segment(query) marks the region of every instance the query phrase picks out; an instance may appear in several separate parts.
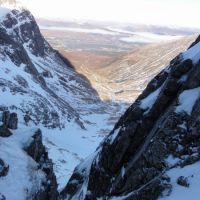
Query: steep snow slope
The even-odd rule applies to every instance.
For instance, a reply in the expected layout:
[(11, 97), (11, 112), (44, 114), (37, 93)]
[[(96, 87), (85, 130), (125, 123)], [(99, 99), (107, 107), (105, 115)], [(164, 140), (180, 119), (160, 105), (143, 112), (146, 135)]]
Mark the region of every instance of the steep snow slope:
[[(96, 91), (91, 87), (90, 83), (86, 78), (75, 71), (69, 61), (62, 56), (49, 45), (44, 39), (32, 15), (27, 10), (12, 10), (0, 19), (0, 107), (6, 107), (20, 116), (19, 130), (10, 138), (2, 140), (2, 144), (12, 143), (17, 147), (19, 142), (12, 139), (17, 137), (18, 133), (22, 132), (22, 138), (25, 129), (30, 136), (34, 126), (42, 130), (44, 142), (49, 152), (49, 156), (53, 159), (55, 172), (59, 186), (59, 190), (63, 188), (71, 174), (75, 166), (89, 154), (94, 151), (102, 138), (111, 128), (110, 123), (113, 123), (111, 117), (117, 118), (124, 108), (124, 104), (120, 107), (117, 105), (104, 102), (100, 100)], [(17, 184), (19, 180), (16, 176), (16, 183), (14, 180), (13, 184)], [(7, 200), (13, 200), (7, 193)], [(4, 194), (4, 189), (2, 186), (0, 193)], [(22, 159), (19, 154), (16, 159)], [(12, 160), (7, 160), (12, 166)], [(27, 179), (22, 183), (27, 184)], [(7, 152), (4, 158), (9, 156)], [(23, 152), (18, 148), (18, 152)], [(13, 150), (10, 154), (15, 154)], [(23, 188), (23, 184), (18, 186)], [(97, 120), (101, 123), (96, 124)], [(27, 166), (22, 163), (24, 168)], [(27, 129), (23, 128), (27, 125)]]
[[(53, 171), (53, 162), (49, 159), (48, 154), (42, 142), (42, 138), (41, 131), (35, 126), (33, 124), (25, 125), (24, 122), (23, 116), (21, 111), (17, 110), (12, 110), (12, 114), (9, 109), (4, 107), (0, 107), (0, 120), (1, 124), (0, 129), (0, 196), (2, 200), (9, 199), (7, 200), (17, 199), (15, 200), (32, 199), (37, 199), (39, 200), (44, 199), (55, 200), (58, 195), (57, 188), (57, 184), (55, 175)], [(17, 113), (13, 112), (17, 111)]]
[(31, 195), (37, 191), (38, 191), (42, 184), (43, 180), (45, 180), (45, 175), (41, 170), (37, 170), (37, 163), (32, 159), (24, 152), (23, 148), (30, 143), (31, 137), (35, 132), (38, 128), (28, 128), (24, 126), (17, 130), (12, 132), (14, 134), (7, 139), (0, 137), (1, 150), (0, 154), (0, 158), (4, 160), (4, 161), (9, 167), (8, 175), (0, 179), (0, 193), (4, 195), (8, 200), (11, 199), (21, 200), (27, 198), (32, 198), (28, 195)]
[[(21, 11), (14, 10), (3, 19), (1, 23), (1, 75), (2, 89), (4, 93), (3, 97), (12, 97), (16, 99), (15, 106), (23, 108), (23, 112), (30, 112), (35, 123), (41, 122), (46, 125), (54, 127), (58, 126), (62, 127), (69, 120), (73, 119), (82, 126), (78, 112), (71, 106), (77, 106), (83, 103), (83, 98), (87, 99), (90, 102), (98, 101), (97, 95), (92, 96), (88, 94), (95, 94), (95, 92), (90, 86), (88, 81), (80, 76), (74, 79), (76, 73), (66, 65), (67, 61), (51, 48), (41, 35), (37, 26), (31, 14), (27, 11)], [(12, 101), (6, 103), (7, 107), (12, 105)], [(76, 96), (76, 103), (74, 100), (73, 96)], [(1, 104), (5, 102), (3, 98)], [(26, 93), (26, 98), (23, 97)]]
[(63, 199), (70, 200), (98, 199), (121, 200), (136, 200), (140, 199), (145, 200), (168, 199), (178, 200), (181, 199), (191, 199), (198, 200), (200, 194), (198, 188), (199, 183), (200, 151), (200, 87), (200, 59), (199, 36), (194, 44), (186, 51), (180, 54), (170, 62), (169, 66), (158, 74), (147, 86), (143, 92), (119, 120), (114, 128), (97, 149), (97, 151), (76, 167), (72, 175), (68, 184), (62, 192)]

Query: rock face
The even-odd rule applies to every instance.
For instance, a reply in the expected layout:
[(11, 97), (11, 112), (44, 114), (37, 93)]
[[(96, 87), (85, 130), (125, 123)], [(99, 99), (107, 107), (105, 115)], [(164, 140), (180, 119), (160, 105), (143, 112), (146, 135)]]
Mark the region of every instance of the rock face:
[[(63, 199), (72, 200), (81, 200), (98, 198), (107, 199), (111, 199), (114, 197), (125, 200), (155, 200), (164, 195), (163, 190), (169, 194), (173, 186), (167, 173), (171, 169), (178, 167), (184, 167), (195, 163), (200, 160), (200, 65), (198, 53), (200, 52), (199, 44), (197, 40), (187, 52), (179, 55), (174, 59), (166, 69), (161, 72), (151, 81), (143, 92), (120, 119), (111, 132), (105, 139), (94, 154), (76, 168), (69, 182), (61, 194)], [(177, 162), (170, 162), (171, 157)]]
[[(0, 90), (3, 96), (8, 95), (12, 101), (6, 102), (2, 99), (0, 99), (0, 104), (5, 105), (9, 107), (14, 106), (24, 113), (28, 113), (32, 120), (35, 124), (42, 123), (44, 126), (52, 128), (63, 128), (69, 121), (74, 121), (84, 129), (83, 121), (81, 120), (80, 113), (76, 111), (81, 109), (81, 107), (86, 100), (91, 104), (102, 103), (98, 97), (97, 93), (91, 86), (89, 81), (84, 77), (78, 74), (73, 68), (69, 61), (61, 55), (49, 45), (41, 34), (38, 26), (34, 18), (30, 12), (26, 10), (13, 10), (0, 20), (0, 65), (1, 69)], [(15, 126), (12, 122), (9, 126)], [(15, 116), (10, 116), (14, 119)]]
[(41, 188), (32, 198), (34, 200), (55, 200), (58, 198), (57, 183), (55, 175), (53, 171), (53, 165), (52, 160), (48, 158), (48, 154), (42, 142), (42, 135), (40, 130), (38, 129), (33, 136), (33, 140), (30, 144), (25, 150), (39, 165), (39, 169), (40, 169), (45, 173), (46, 177), (46, 178), (45, 182), (42, 183), (42, 187)]
[(2, 122), (4, 127), (11, 129), (17, 129), (17, 125), (18, 121), (17, 114), (13, 112), (14, 113), (10, 113), (7, 109), (6, 111), (3, 111), (2, 116)]

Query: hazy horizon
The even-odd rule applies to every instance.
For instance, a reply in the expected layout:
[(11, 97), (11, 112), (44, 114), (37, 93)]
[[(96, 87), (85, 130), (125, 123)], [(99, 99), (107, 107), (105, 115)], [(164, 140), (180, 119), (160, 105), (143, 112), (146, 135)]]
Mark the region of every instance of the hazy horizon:
[(81, 20), (88, 21), (86, 20), (97, 21), (108, 21), (124, 23), (140, 24), (153, 25), (170, 26), (174, 26), (196, 28), (200, 28), (200, 16), (198, 13), (200, 5), (200, 1), (196, 0), (170, 0), (166, 1), (158, 0), (117, 0), (119, 1), (111, 0), (103, 0), (99, 1), (95, 0), (75, 0), (71, 1), (65, 0), (50, 1), (44, 0), (41, 1), (37, 0), (32, 1), (30, 0), (21, 0), (27, 7), (35, 16), (35, 17), (51, 19), (68, 20)]

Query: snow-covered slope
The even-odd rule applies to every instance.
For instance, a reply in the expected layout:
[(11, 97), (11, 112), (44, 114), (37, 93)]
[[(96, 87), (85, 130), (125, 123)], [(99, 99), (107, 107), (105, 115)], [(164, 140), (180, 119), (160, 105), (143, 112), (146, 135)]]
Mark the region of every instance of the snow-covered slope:
[(0, 119), (1, 123), (0, 130), (0, 199), (4, 200), (7, 199), (14, 199), (18, 200), (29, 199), (36, 199), (40, 200), (44, 199), (55, 200), (58, 195), (57, 188), (57, 184), (55, 175), (53, 171), (53, 162), (49, 159), (48, 154), (43, 144), (42, 139), (41, 131), (37, 127), (32, 124), (24, 124), (24, 122), (21, 111), (17, 110), (17, 113), (14, 112), (10, 113), (9, 109), (4, 107), (0, 107)]
[(189, 199), (198, 200), (200, 193), (198, 189), (199, 185), (200, 153), (200, 71), (200, 51), (199, 42), (200, 38), (199, 36), (189, 49), (179, 55), (170, 62), (169, 66), (161, 72), (151, 81), (143, 92), (119, 120), (114, 128), (97, 149), (97, 151), (76, 167), (70, 181), (62, 192), (63, 199), (70, 200), (98, 199), (121, 200), (149, 200), (164, 199), (169, 200)]
[[(200, 138), (199, 131), (200, 95), (199, 40), (187, 51), (175, 58), (170, 65), (151, 81), (143, 93), (121, 118), (110, 133), (101, 144), (95, 153), (82, 162), (85, 157), (95, 150), (99, 142), (110, 130), (113, 122), (108, 120), (112, 117), (117, 118), (124, 108), (114, 103), (101, 102), (96, 91), (91, 86), (89, 81), (74, 70), (69, 61), (52, 48), (44, 39), (32, 15), (27, 10), (8, 10), (2, 9), (2, 17), (0, 21), (0, 167), (0, 198), (9, 200), (38, 199), (56, 200), (58, 195), (55, 174), (58, 184), (58, 190), (62, 192), (60, 198), (75, 200), (80, 200), (96, 198), (105, 199), (157, 199), (184, 198), (179, 195), (195, 193), (199, 195), (196, 185), (199, 183), (198, 169), (200, 157)], [(49, 152), (47, 153), (43, 145), (41, 131), (43, 135), (43, 142)], [(52, 166), (52, 162), (49, 157), (54, 161), (54, 173)], [(7, 109), (12, 113), (7, 117)], [(73, 174), (73, 168), (78, 165)], [(69, 183), (64, 187), (69, 178)]]
[[(29, 189), (36, 184), (29, 180), (29, 176), (24, 175), (29, 172), (23, 170), (30, 165), (25, 161), (29, 158), (23, 150), (21, 144), (25, 139), (26, 132), (28, 141), (33, 133), (33, 129), (38, 128), (42, 129), (43, 138), (43, 142), (47, 148), (50, 158), (53, 159), (55, 173), (57, 178), (59, 190), (63, 188), (70, 176), (75, 166), (87, 156), (95, 150), (102, 138), (111, 128), (109, 119), (111, 115), (116, 117), (122, 112), (119, 107), (114, 104), (107, 103), (100, 100), (97, 93), (92, 87), (87, 79), (75, 71), (69, 61), (52, 48), (45, 40), (41, 34), (37, 25), (33, 17), (29, 11), (21, 9), (10, 10), (12, 11), (1, 9), (2, 17), (0, 21), (0, 111), (7, 109), (12, 112), (17, 113), (19, 120), (18, 130), (13, 131), (13, 135), (8, 138), (0, 138), (0, 158), (4, 159), (10, 166), (11, 171), (4, 180), (0, 178), (0, 184), (3, 185), (10, 181), (12, 174), (16, 173), (20, 166), (24, 174), (16, 174), (15, 179), (12, 179), (12, 187), (16, 189), (15, 185), (19, 184), (19, 179), (24, 179), (19, 187), (20, 193), (18, 199), (23, 200), (22, 196), (26, 194), (25, 188)], [(4, 187), (0, 187), (0, 192), (5, 196), (7, 200), (14, 200)], [(23, 160), (16, 164), (16, 168), (14, 169), (12, 158), (16, 160)], [(23, 187), (30, 182), (29, 187)], [(15, 146), (15, 149), (10, 149), (11, 146)], [(116, 112), (112, 114), (114, 108)], [(101, 123), (96, 124), (97, 120)], [(7, 146), (4, 150), (1, 148)], [(3, 181), (8, 178), (7, 182)]]
[[(39, 29), (32, 16), (28, 11), (20, 11), (14, 10), (5, 17), (1, 22), (1, 61), (1, 89), (3, 93), (3, 98), (1, 98), (0, 103), (9, 106), (15, 105), (17, 107), (23, 109), (24, 113), (30, 113), (34, 122), (37, 123), (41, 122), (47, 126), (57, 127), (61, 127), (69, 121), (74, 120), (82, 126), (83, 126), (78, 113), (77, 110), (83, 103), (84, 98), (93, 103), (98, 100), (97, 94), (95, 92), (90, 86), (89, 82), (81, 76), (77, 76), (73, 69), (66, 65), (68, 61), (61, 57), (60, 54), (53, 50), (40, 34)], [(15, 98), (15, 102), (13, 102), (12, 98)], [(10, 99), (10, 101), (5, 101), (6, 99)], [(73, 100), (75, 96), (76, 101)]]

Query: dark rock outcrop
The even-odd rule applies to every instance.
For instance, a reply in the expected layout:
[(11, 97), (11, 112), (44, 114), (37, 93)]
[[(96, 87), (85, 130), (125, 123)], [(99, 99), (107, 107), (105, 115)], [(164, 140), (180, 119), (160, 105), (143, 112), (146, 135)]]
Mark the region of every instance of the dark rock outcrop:
[(0, 120), (2, 124), (0, 127), (0, 137), (8, 137), (12, 135), (12, 131), (11, 133), (10, 129), (17, 129), (18, 122), (18, 118), (16, 113), (9, 113), (11, 112), (7, 110), (3, 110), (5, 111), (2, 111), (1, 116), (1, 120)]
[(40, 169), (44, 172), (46, 176), (46, 180), (42, 184), (43, 187), (31, 198), (34, 200), (55, 200), (58, 198), (57, 183), (55, 175), (53, 171), (53, 165), (52, 160), (48, 158), (48, 154), (42, 142), (42, 136), (41, 131), (39, 128), (35, 133), (32, 138), (33, 138), (32, 142), (30, 143), (28, 147), (25, 148), (25, 150), (39, 165), (39, 169)]
[(189, 187), (189, 185), (188, 178), (183, 176), (180, 176), (177, 180), (177, 184), (178, 184), (184, 187)]
[(0, 193), (0, 200), (6, 200), (5, 196)]
[(9, 165), (5, 164), (5, 163), (1, 158), (0, 161), (0, 177), (5, 176), (8, 174), (9, 169)]
[(13, 129), (17, 129), (18, 119), (17, 114), (13, 112), (14, 113), (10, 113), (7, 109), (6, 111), (3, 111), (2, 116), (2, 122), (4, 127), (6, 128)]
[[(119, 120), (109, 135), (105, 139), (96, 151), (96, 155), (88, 162), (88, 159), (82, 164), (76, 168), (68, 184), (61, 193), (62, 199), (74, 200), (76, 199), (85, 200), (88, 192), (93, 198), (109, 199), (115, 196), (124, 200), (155, 200), (160, 196), (164, 190), (170, 193), (172, 186), (166, 172), (171, 169), (178, 166), (183, 167), (194, 163), (200, 160), (200, 153), (198, 150), (200, 147), (200, 95), (196, 100), (193, 106), (191, 104), (191, 114), (184, 110), (177, 111), (180, 101), (180, 95), (191, 90), (198, 90), (200, 83), (199, 79), (196, 75), (200, 70), (200, 63), (193, 64), (192, 60), (188, 59), (183, 60), (181, 53), (171, 62), (169, 67), (156, 76), (148, 85), (144, 91)], [(179, 161), (172, 164), (167, 159), (171, 156)]]
[(12, 132), (6, 127), (2, 125), (1, 127), (0, 125), (0, 137), (8, 137), (12, 135)]
[(16, 113), (11, 113), (10, 115), (8, 124), (8, 128), (13, 129), (17, 129), (18, 120), (17, 115)]
[[(21, 98), (18, 107), (24, 113), (28, 112), (35, 124), (41, 123), (47, 127), (54, 128), (58, 127), (60, 128), (64, 127), (65, 122), (74, 119), (78, 125), (84, 128), (84, 123), (81, 119), (80, 114), (71, 102), (67, 95), (60, 95), (59, 91), (63, 90), (63, 94), (70, 94), (74, 95), (76, 99), (82, 103), (87, 98), (93, 102), (101, 102), (96, 91), (92, 87), (89, 81), (84, 77), (78, 74), (73, 68), (72, 64), (57, 51), (53, 49), (43, 37), (33, 16), (29, 11), (21, 9), (23, 10), (12, 10), (0, 21), (0, 59), (3, 63), (8, 61), (11, 63), (7, 66), (2, 66), (2, 70), (7, 74), (11, 70), (9, 66), (16, 67), (16, 75), (12, 78), (8, 80), (7, 76), (5, 77), (1, 77), (0, 84), (0, 90), (3, 91), (9, 90), (13, 94), (18, 94), (29, 98)], [(84, 98), (79, 98), (81, 94)], [(21, 72), (23, 72), (23, 77), (21, 76)], [(61, 76), (63, 80), (59, 80)], [(27, 81), (31, 78), (31, 82)]]

